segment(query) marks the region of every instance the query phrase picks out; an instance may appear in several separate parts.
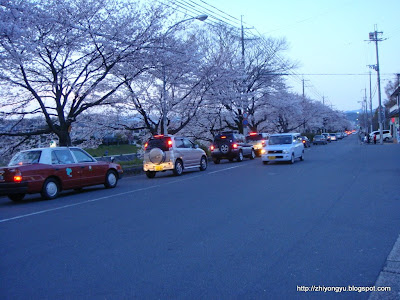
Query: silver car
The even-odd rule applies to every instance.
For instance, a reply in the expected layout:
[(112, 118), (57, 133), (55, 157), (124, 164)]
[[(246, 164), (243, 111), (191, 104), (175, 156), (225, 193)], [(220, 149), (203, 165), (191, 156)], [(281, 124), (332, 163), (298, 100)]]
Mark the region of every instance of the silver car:
[(179, 137), (171, 135), (155, 135), (146, 142), (144, 146), (145, 150), (143, 162), (143, 170), (145, 171), (148, 178), (154, 178), (157, 172), (171, 170), (176, 175), (181, 175), (184, 169), (189, 169), (198, 168), (202, 171), (206, 170), (207, 166), (207, 156), (204, 150), (201, 149), (195, 144), (185, 137)]

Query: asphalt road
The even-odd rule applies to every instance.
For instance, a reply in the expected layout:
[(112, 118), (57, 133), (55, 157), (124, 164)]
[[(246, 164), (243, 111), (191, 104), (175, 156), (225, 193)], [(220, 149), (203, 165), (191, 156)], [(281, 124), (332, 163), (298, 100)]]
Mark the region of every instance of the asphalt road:
[(238, 163), (210, 164), (206, 172), (186, 172), (179, 178), (166, 173), (149, 180), (143, 175), (123, 178), (116, 189), (106, 190), (101, 187), (87, 188), (82, 193), (65, 192), (57, 200), (43, 201), (37, 196), (29, 196), (26, 202), (16, 205), (3, 196), (0, 200), (0, 299), (250, 299), (342, 298), (347, 299), (368, 299), (369, 292), (299, 292), (301, 286), (349, 287), (373, 286), (400, 232), (400, 194), (397, 189), (400, 172), (400, 145), (359, 145), (355, 135), (344, 140), (306, 149), (305, 161), (297, 161), (294, 165), (279, 163), (263, 165), (259, 158)]

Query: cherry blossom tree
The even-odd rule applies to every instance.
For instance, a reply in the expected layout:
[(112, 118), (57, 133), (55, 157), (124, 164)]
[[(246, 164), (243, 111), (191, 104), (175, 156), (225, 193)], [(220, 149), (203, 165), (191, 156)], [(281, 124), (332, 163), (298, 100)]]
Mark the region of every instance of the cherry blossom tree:
[[(142, 73), (149, 67), (147, 62), (148, 50), (152, 45), (155, 32), (162, 27), (163, 10), (156, 7), (146, 7), (132, 2), (104, 0), (95, 1), (87, 0), (72, 0), (68, 1), (46, 0), (42, 1), (28, 0), (1, 0), (0, 5), (0, 68), (0, 82), (1, 92), (0, 105), (2, 117), (14, 120), (18, 122), (27, 117), (43, 116), (46, 126), (24, 130), (1, 132), (4, 136), (29, 136), (52, 133), (57, 134), (60, 145), (71, 145), (70, 128), (80, 115), (95, 108), (116, 103), (122, 98), (121, 89), (127, 81)], [(121, 70), (128, 66), (132, 69), (128, 78), (119, 76)]]

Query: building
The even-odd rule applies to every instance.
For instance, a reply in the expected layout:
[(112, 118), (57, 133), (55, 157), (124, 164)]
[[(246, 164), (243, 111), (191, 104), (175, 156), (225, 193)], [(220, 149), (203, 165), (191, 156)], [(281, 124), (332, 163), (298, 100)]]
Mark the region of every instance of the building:
[(392, 94), (391, 96), (392, 100), (393, 98), (397, 100), (397, 104), (393, 106), (389, 109), (390, 127), (394, 140), (395, 144), (400, 142), (399, 123), (399, 110), (400, 104), (399, 106), (400, 98), (400, 84)]

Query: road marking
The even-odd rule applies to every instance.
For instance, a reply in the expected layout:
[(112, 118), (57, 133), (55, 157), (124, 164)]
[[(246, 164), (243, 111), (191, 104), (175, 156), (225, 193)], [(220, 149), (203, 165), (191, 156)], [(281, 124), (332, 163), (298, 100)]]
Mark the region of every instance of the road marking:
[(1, 219), (0, 222), (1, 223), (9, 221), (23, 218), (36, 215), (42, 214), (44, 213), (58, 210), (72, 207), (93, 202), (95, 202), (109, 198), (128, 194), (146, 190), (150, 189), (155, 188), (161, 187), (163, 185), (155, 185), (149, 187), (137, 189), (136, 190), (120, 193), (93, 199), (88, 200), (72, 204), (66, 205), (59, 207), (43, 210), (27, 214), (5, 219)]
[(244, 165), (235, 166), (219, 170), (207, 173), (209, 174), (213, 174), (224, 171), (236, 168), (243, 166), (245, 165), (243, 164)]
[(130, 191), (111, 195), (93, 199), (88, 200), (72, 204), (66, 205), (59, 207), (43, 210), (27, 214), (17, 216), (5, 219), (0, 219), (0, 223), (4, 223), (10, 221), (20, 219), (45, 213), (59, 210), (76, 206), (111, 198), (138, 192), (155, 188), (158, 188), (169, 184), (183, 182), (195, 178), (209, 174), (212, 174), (240, 167), (245, 165), (239, 165), (241, 166), (236, 166), (223, 169), (199, 175), (186, 178), (177, 179), (170, 182), (137, 189)]

